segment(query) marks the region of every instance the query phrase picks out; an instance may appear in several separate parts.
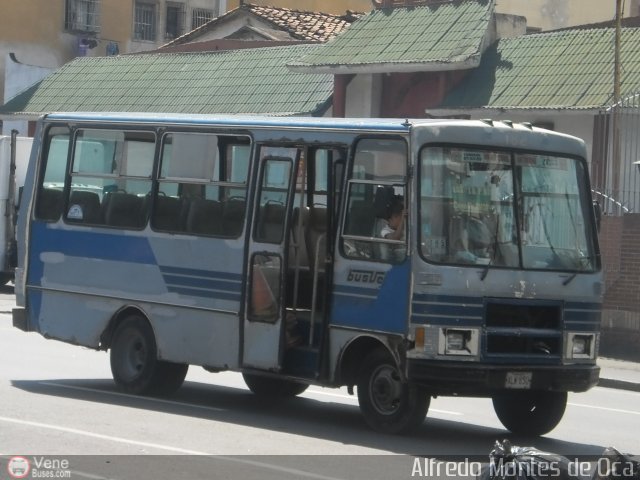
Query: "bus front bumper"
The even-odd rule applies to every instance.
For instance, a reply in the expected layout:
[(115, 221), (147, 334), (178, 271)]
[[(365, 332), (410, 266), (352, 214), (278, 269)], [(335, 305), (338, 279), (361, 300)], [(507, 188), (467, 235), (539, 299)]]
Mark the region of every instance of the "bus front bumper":
[(543, 390), (580, 392), (585, 391), (597, 385), (599, 379), (600, 367), (590, 364), (554, 365), (550, 366), (532, 365), (500, 365), (472, 364), (465, 362), (452, 362), (417, 360), (408, 360), (408, 381), (422, 386), (434, 395), (448, 395), (457, 394), (469, 396), (488, 396), (513, 389), (513, 384), (507, 379), (519, 376), (530, 379), (527, 385), (519, 385), (518, 388), (528, 390)]
[(27, 317), (25, 308), (14, 308), (12, 311), (12, 318), (14, 327), (26, 332), (30, 331)]

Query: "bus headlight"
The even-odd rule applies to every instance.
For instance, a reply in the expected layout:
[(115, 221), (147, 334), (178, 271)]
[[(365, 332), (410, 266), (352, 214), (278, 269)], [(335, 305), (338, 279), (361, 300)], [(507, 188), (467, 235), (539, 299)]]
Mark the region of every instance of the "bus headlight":
[(586, 333), (568, 332), (567, 334), (565, 346), (565, 356), (569, 359), (594, 359), (596, 354), (596, 349), (597, 335), (594, 333)]
[(478, 356), (479, 346), (479, 331), (476, 329), (454, 328), (440, 328), (440, 335), (438, 353), (442, 355), (471, 356)]

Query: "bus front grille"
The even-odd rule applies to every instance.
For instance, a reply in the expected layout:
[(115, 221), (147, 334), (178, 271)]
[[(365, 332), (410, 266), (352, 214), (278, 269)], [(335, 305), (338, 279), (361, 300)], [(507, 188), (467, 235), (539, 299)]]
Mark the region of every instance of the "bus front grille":
[(486, 302), (485, 317), (486, 334), (485, 351), (488, 356), (503, 356), (508, 357), (521, 356), (547, 358), (557, 358), (561, 356), (563, 347), (562, 343), (562, 306), (558, 303), (551, 303), (539, 304), (532, 302), (518, 302), (497, 300)]

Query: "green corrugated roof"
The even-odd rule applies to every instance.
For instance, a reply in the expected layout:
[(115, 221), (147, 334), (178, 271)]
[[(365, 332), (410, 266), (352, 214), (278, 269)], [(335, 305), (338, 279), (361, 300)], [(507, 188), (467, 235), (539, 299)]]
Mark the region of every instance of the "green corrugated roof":
[(67, 64), (39, 83), (22, 92), (0, 108), (0, 114), (38, 114), (56, 111), (109, 111), (189, 113), (266, 114), (279, 115), (322, 114), (327, 107), (333, 91), (333, 76), (327, 75), (293, 73), (286, 68), (286, 62), (309, 52), (313, 45), (290, 46), (202, 53), (129, 55), (114, 57), (79, 58)]
[(354, 22), (348, 30), (326, 44), (315, 48), (312, 52), (288, 64), (293, 70), (339, 72), (375, 71), (386, 72), (402, 70), (425, 71), (429, 64), (436, 65), (438, 70), (445, 70), (447, 64), (468, 64), (479, 59), (494, 8), (494, 0), (468, 0), (425, 6), (375, 10)]
[[(612, 104), (613, 94), (614, 48), (615, 31), (611, 29), (579, 29), (546, 33), (501, 40), (485, 52), (481, 64), (452, 92), (444, 100), (441, 109), (499, 108), (510, 109), (583, 109), (598, 108)], [(622, 30), (622, 96), (637, 90), (640, 84), (640, 28), (628, 28)]]

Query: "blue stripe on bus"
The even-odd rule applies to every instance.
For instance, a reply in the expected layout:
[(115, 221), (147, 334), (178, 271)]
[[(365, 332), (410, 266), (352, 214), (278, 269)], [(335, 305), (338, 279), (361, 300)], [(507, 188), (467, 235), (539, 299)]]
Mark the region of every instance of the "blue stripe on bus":
[[(67, 256), (76, 257), (83, 257), (102, 260), (155, 265), (157, 261), (147, 238), (143, 236), (125, 235), (121, 232), (114, 233), (98, 232), (86, 229), (69, 230), (64, 228), (58, 228), (45, 222), (33, 221), (31, 232), (31, 251), (39, 254), (44, 252), (61, 253)], [(32, 258), (39, 257), (32, 254)]]
[(238, 292), (240, 287), (237, 281), (214, 280), (190, 277), (184, 277), (172, 275), (165, 275), (163, 277), (167, 286), (171, 287), (175, 286), (182, 287), (194, 287), (204, 289), (219, 291), (225, 291)]
[(179, 267), (165, 266), (159, 266), (160, 269), (163, 274), (170, 274), (188, 277), (201, 278), (207, 278), (219, 280), (233, 281), (237, 283), (242, 282), (243, 276), (240, 274), (218, 271), (214, 271)]
[(484, 315), (484, 309), (482, 305), (467, 305), (465, 306), (452, 304), (422, 303), (417, 303), (413, 302), (412, 306), (414, 314), (425, 314), (444, 315), (448, 316), (455, 315), (472, 316), (480, 318)]
[[(484, 318), (484, 299), (471, 297), (424, 294), (415, 294), (412, 303), (412, 323), (423, 324), (437, 324), (446, 326), (455, 325), (475, 325)], [(601, 304), (590, 302), (565, 302), (564, 307), (564, 320), (568, 330), (593, 330), (599, 328), (601, 315)]]
[(221, 300), (240, 301), (241, 297), (240, 293), (230, 293), (212, 290), (189, 288), (185, 287), (173, 286), (168, 286), (169, 292), (176, 293), (183, 295), (189, 296), (200, 297), (211, 299)]
[(463, 306), (482, 307), (483, 305), (483, 298), (481, 297), (455, 296), (451, 295), (425, 294), (414, 294), (413, 299), (414, 304), (417, 303), (423, 303), (427, 302), (431, 303), (452, 304)]
[(473, 318), (453, 317), (443, 317), (435, 315), (411, 315), (411, 323), (421, 325), (430, 324), (441, 326), (449, 326), (453, 327), (458, 326), (474, 327), (482, 326), (482, 317)]
[(600, 312), (602, 308), (602, 303), (584, 302), (564, 302), (565, 310), (590, 310)]
[(601, 320), (601, 316), (600, 312), (586, 312), (582, 313), (574, 312), (569, 312), (565, 311), (564, 321), (569, 323), (574, 322), (595, 323), (599, 324)]
[(446, 326), (478, 326), (482, 324), (484, 313), (484, 304), (482, 297), (455, 296), (451, 295), (418, 294), (413, 295), (411, 322), (415, 324), (436, 324)]
[(371, 298), (375, 298), (378, 296), (380, 289), (376, 288), (356, 287), (340, 285), (336, 285), (334, 289), (334, 295), (348, 296), (356, 298), (362, 297)]

